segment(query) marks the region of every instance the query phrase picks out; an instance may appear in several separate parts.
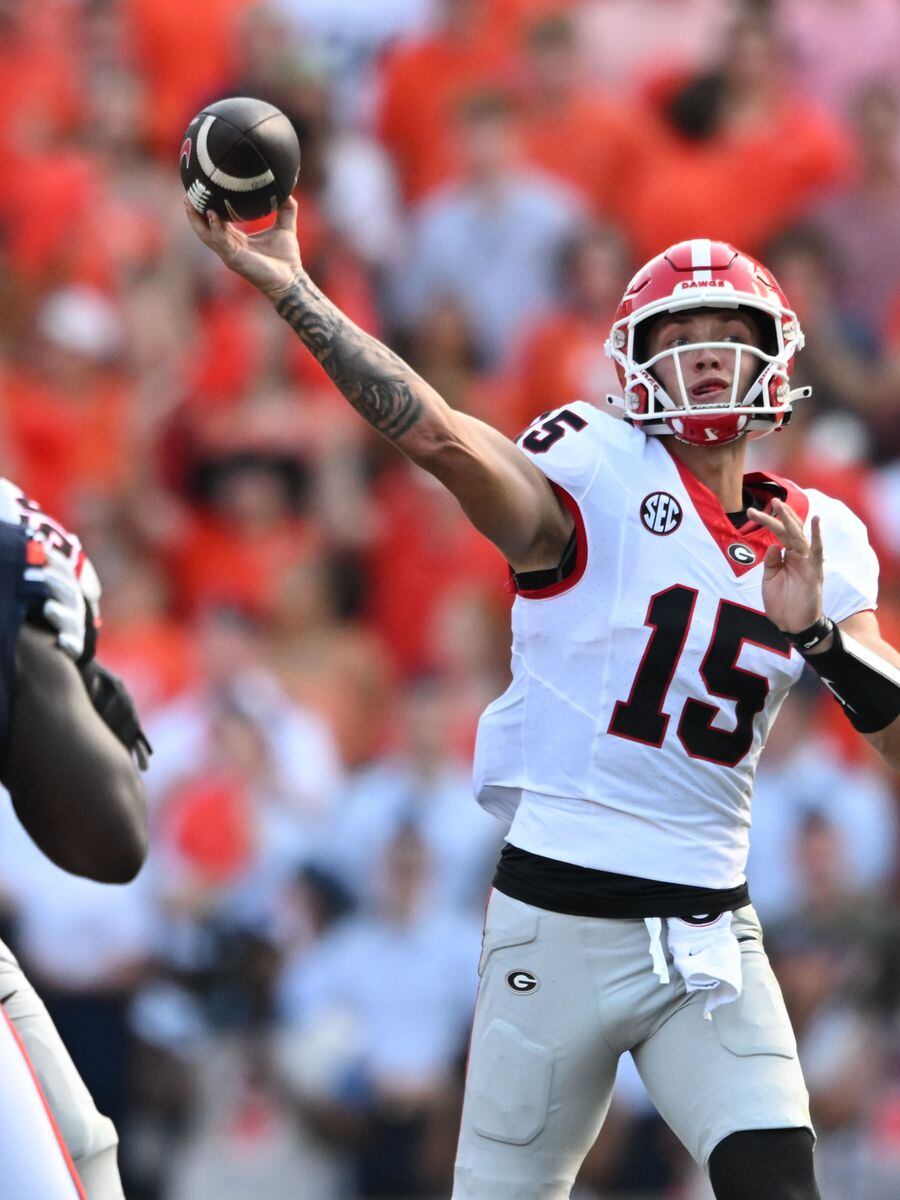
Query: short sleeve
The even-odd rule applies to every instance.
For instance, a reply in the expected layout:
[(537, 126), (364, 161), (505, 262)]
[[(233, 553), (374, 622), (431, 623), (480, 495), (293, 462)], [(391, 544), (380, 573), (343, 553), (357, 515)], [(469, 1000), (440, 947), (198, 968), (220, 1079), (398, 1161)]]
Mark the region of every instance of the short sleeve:
[(824, 578), (823, 601), (824, 613), (836, 623), (860, 611), (873, 610), (877, 607), (879, 563), (869, 542), (866, 526), (845, 504), (811, 488), (807, 493), (810, 499), (810, 513), (821, 515), (824, 558)]
[(608, 440), (622, 423), (586, 402), (580, 401), (541, 414), (515, 441), (518, 446), (550, 480), (559, 486), (579, 501), (589, 489), (606, 455)]

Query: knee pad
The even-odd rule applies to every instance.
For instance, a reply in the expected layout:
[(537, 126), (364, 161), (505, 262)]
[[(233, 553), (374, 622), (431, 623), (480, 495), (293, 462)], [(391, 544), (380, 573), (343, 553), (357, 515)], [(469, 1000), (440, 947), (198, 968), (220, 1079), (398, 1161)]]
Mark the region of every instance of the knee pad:
[(736, 1132), (723, 1139), (714, 1149), (709, 1160), (709, 1174), (716, 1200), (820, 1200), (813, 1170), (813, 1139), (810, 1129), (799, 1128), (751, 1130)]

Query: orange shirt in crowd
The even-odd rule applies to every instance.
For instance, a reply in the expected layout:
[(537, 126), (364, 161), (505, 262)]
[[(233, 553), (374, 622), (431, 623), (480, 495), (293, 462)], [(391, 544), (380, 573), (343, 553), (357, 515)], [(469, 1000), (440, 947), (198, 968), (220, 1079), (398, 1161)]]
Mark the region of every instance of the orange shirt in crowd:
[(160, 842), (164, 851), (176, 856), (181, 867), (189, 872), (194, 882), (209, 885), (224, 885), (238, 877), (250, 865), (254, 847), (254, 815), (246, 786), (231, 773), (207, 766), (202, 773), (177, 784), (165, 799), (160, 822)]
[(845, 129), (831, 116), (798, 100), (785, 99), (764, 126), (741, 133), (728, 133), (697, 144), (672, 136), (655, 144), (652, 160), (634, 182), (620, 215), (639, 259), (650, 258), (668, 245), (703, 231), (705, 235), (731, 242), (753, 253), (762, 254), (767, 241), (799, 217), (818, 191), (839, 180), (850, 167), (851, 153)]
[(99, 653), (104, 665), (125, 680), (139, 712), (146, 714), (171, 701), (199, 679), (199, 665), (196, 640), (180, 622), (162, 617), (150, 617), (116, 626), (104, 625), (101, 631)]
[(406, 202), (412, 202), (454, 174), (455, 156), (452, 131), (456, 109), (468, 94), (489, 85), (496, 86), (511, 74), (510, 55), (504, 41), (474, 35), (467, 41), (458, 41), (441, 32), (428, 39), (398, 46), (387, 58), (383, 72), (383, 89), (377, 130), (392, 157)]
[(437, 619), (443, 605), (452, 605), (454, 594), (476, 590), (501, 593), (508, 575), (500, 553), (468, 521), (453, 498), (428, 476), (404, 465), (386, 473), (375, 488), (372, 498), (379, 532), (369, 555), (369, 593), (366, 599), (367, 614), (377, 632), (383, 637), (401, 674), (411, 674), (434, 667), (436, 651), (432, 644), (437, 631)]
[(132, 34), (130, 46), (136, 67), (144, 80), (152, 103), (146, 105), (147, 136), (154, 149), (163, 156), (172, 156), (173, 165), (183, 131), (200, 105), (217, 98), (216, 89), (232, 76), (239, 20), (243, 14), (258, 4), (260, 0), (215, 0), (215, 4), (187, 3), (182, 0), (123, 0), (119, 6)]
[(577, 8), (582, 0), (487, 0), (488, 22), (496, 35), (504, 35), (510, 38), (521, 35), (531, 25), (543, 17), (573, 11)]
[(319, 714), (327, 723), (335, 739), (341, 762), (351, 770), (373, 759), (386, 750), (393, 712), (393, 663), (382, 641), (371, 629), (350, 621), (342, 621), (323, 629), (317, 629), (298, 635), (287, 631), (269, 640), (271, 665), (291, 699)]
[[(0, 197), (0, 213), (4, 226), (4, 253), (8, 270), (20, 281), (46, 289), (61, 281), (88, 281), (83, 270), (87, 249), (83, 231), (90, 224), (91, 214), (103, 210), (105, 194), (105, 177), (94, 156), (71, 147), (60, 147), (53, 150), (26, 150), (12, 156), (13, 169)], [(104, 242), (91, 240), (90, 248), (95, 261), (106, 259)]]
[[(400, 44), (386, 59), (382, 74), (382, 98), (377, 130), (393, 159), (405, 200), (410, 203), (455, 174), (457, 163), (453, 133), (454, 113), (464, 97), (481, 88), (515, 87), (522, 45), (529, 27), (545, 16), (576, 9), (575, 0), (489, 0), (479, 9), (468, 36), (463, 40), (442, 31), (418, 42)], [(536, 162), (548, 157), (555, 163), (562, 158), (567, 166), (588, 154), (552, 146), (553, 136), (551, 120), (546, 129), (536, 128), (534, 134)], [(570, 119), (572, 132), (594, 139), (600, 119), (589, 102), (576, 104)], [(616, 146), (597, 146), (601, 170), (614, 159), (620, 138), (608, 110), (603, 112), (602, 124)], [(593, 187), (587, 194), (598, 194), (598, 202), (606, 203), (601, 188)], [(592, 180), (601, 173), (595, 169)]]
[(271, 615), (281, 580), (298, 564), (323, 552), (318, 530), (312, 522), (289, 519), (252, 533), (214, 514), (199, 513), (193, 516), (183, 537), (170, 559), (170, 576), (181, 610), (192, 613), (215, 607), (230, 607), (264, 618)]
[[(0, 77), (3, 81), (3, 109), (0, 118), (0, 146), (5, 154), (30, 145), (36, 147), (55, 144), (59, 135), (71, 132), (81, 114), (82, 89), (80, 65), (76, 42), (78, 7), (59, 0), (29, 0), (13, 6), (0, 31)], [(7, 163), (5, 186), (11, 181), (11, 174)]]
[(185, 366), (189, 408), (198, 417), (227, 406), (250, 389), (254, 379), (261, 373), (264, 346), (248, 314), (259, 305), (257, 299), (248, 289), (229, 289), (206, 304), (197, 312), (197, 328)]
[(550, 315), (524, 336), (510, 411), (515, 433), (521, 432), (541, 412), (583, 399), (601, 408), (608, 393), (618, 393), (621, 389), (612, 363), (605, 354), (604, 344), (610, 330), (612, 315), (600, 318), (564, 311)]
[(112, 497), (130, 479), (133, 467), (130, 450), (128, 413), (130, 400), (127, 385), (114, 375), (96, 376), (78, 392), (63, 392), (25, 372), (16, 372), (3, 385), (3, 412), (5, 448), (14, 480), (48, 512), (64, 523), (77, 527), (77, 508), (81, 495)]
[(529, 104), (526, 98), (520, 113), (520, 132), (524, 155), (534, 165), (567, 181), (585, 195), (597, 217), (608, 217), (618, 212), (623, 191), (630, 192), (627, 184), (639, 161), (643, 160), (646, 140), (640, 132), (641, 126), (621, 105), (594, 94), (575, 90), (563, 105), (547, 110)]

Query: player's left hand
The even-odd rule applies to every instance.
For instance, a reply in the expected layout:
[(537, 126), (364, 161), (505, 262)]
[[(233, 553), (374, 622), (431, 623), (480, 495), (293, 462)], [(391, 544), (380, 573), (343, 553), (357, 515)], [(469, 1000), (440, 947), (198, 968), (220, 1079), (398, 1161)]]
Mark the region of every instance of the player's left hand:
[(767, 528), (779, 539), (780, 545), (768, 547), (765, 555), (762, 589), (766, 614), (776, 627), (787, 632), (799, 632), (814, 624), (823, 614), (823, 549), (819, 516), (812, 517), (809, 541), (805, 535), (802, 522), (791, 506), (775, 498), (772, 503), (773, 515), (748, 507), (748, 516)]

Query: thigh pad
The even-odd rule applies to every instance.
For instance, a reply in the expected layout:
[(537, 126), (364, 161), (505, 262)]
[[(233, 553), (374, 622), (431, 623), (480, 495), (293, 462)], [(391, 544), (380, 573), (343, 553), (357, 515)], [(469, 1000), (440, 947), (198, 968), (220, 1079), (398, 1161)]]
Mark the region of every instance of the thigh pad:
[(525, 1034), (507, 1021), (498, 1018), (490, 1023), (482, 1038), (469, 1088), (470, 1118), (473, 1129), (484, 1137), (514, 1145), (527, 1145), (541, 1133), (546, 1124), (554, 1067), (554, 1048), (549, 1041), (541, 1041), (533, 1033)]

